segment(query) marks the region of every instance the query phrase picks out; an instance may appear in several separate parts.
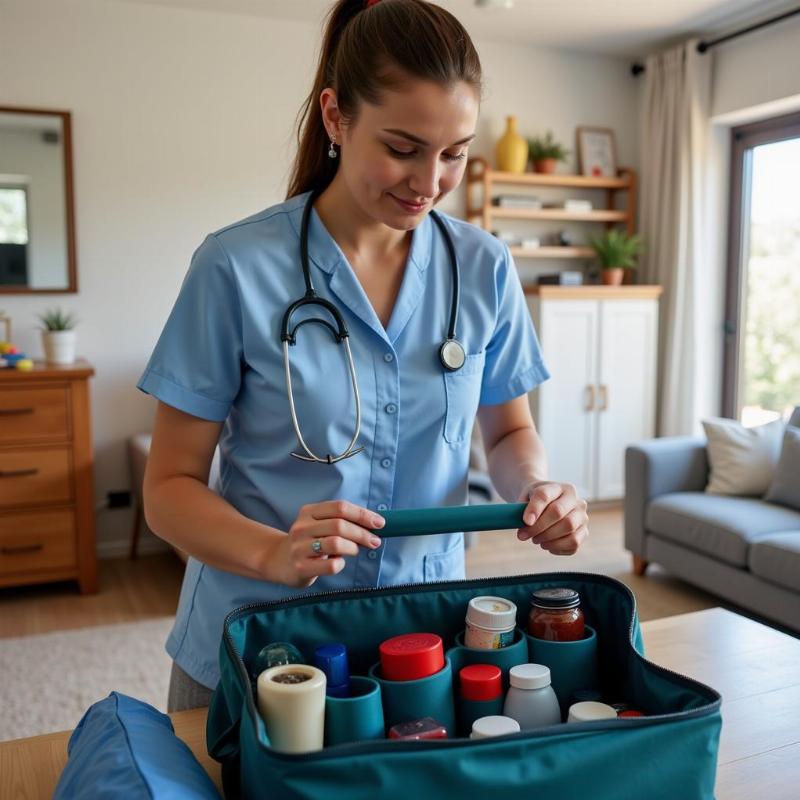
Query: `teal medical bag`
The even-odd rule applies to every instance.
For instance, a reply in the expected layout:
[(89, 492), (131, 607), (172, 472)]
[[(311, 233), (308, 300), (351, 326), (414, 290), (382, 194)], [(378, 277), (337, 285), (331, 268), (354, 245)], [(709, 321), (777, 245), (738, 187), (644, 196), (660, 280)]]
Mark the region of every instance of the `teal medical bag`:
[[(703, 684), (649, 662), (644, 656), (635, 599), (625, 584), (600, 574), (560, 572), (310, 594), (276, 602), (245, 606), (227, 616), (220, 651), (221, 679), (212, 697), (207, 726), (208, 753), (221, 763), (225, 796), (264, 800), (319, 798), (325, 800), (424, 800), (431, 798), (518, 800), (639, 800), (712, 800), (721, 723), (719, 694)], [(647, 716), (557, 725), (489, 739), (452, 738), (438, 741), (392, 741), (384, 739), (337, 745), (306, 754), (285, 754), (272, 748), (251, 687), (250, 671), (258, 651), (269, 642), (292, 641), (309, 659), (317, 645), (337, 641), (347, 645), (352, 675), (367, 675), (383, 640), (399, 634), (424, 631), (440, 634), (455, 669), (460, 661), (456, 638), (462, 632), (468, 600), (479, 594), (505, 597), (518, 605), (518, 626), (524, 631), (533, 590), (562, 585), (579, 591), (586, 622), (597, 633), (597, 682), (604, 698), (626, 702)], [(408, 522), (419, 521), (419, 533), (518, 527), (522, 505), (457, 509), (388, 512), (382, 536), (411, 535)], [(474, 524), (464, 524), (465, 513)]]

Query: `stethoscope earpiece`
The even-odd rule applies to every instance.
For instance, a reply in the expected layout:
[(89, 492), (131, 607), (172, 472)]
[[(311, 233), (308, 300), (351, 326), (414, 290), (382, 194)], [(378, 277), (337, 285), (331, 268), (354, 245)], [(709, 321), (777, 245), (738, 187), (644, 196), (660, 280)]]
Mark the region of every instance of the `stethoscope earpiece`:
[[(305, 296), (289, 305), (283, 316), (280, 337), (284, 354), (284, 366), (291, 417), (296, 435), (305, 455), (293, 452), (292, 456), (302, 460), (325, 464), (333, 464), (350, 457), (362, 451), (364, 447), (355, 447), (361, 425), (361, 404), (353, 359), (349, 344), (349, 336), (345, 322), (340, 312), (332, 303), (316, 295), (311, 279), (308, 258), (308, 229), (313, 202), (320, 192), (314, 191), (309, 196), (304, 209), (301, 225), (300, 240), (301, 262), (306, 288)], [(302, 436), (293, 397), (289, 356), (289, 347), (295, 344), (297, 332), (301, 326), (312, 322), (317, 322), (326, 326), (338, 344), (344, 344), (346, 357), (356, 404), (355, 432), (347, 448), (339, 455), (319, 456), (310, 449)], [(460, 275), (454, 246), (448, 231), (436, 212), (430, 211), (431, 216), (443, 235), (450, 260), (452, 276), (452, 295), (447, 337), (439, 349), (439, 356), (442, 366), (447, 370), (453, 372), (461, 369), (466, 360), (465, 350), (455, 336), (460, 296)], [(292, 328), (291, 319), (295, 309), (311, 305), (320, 306), (330, 313), (337, 325), (332, 325), (329, 321), (317, 318), (305, 319)]]

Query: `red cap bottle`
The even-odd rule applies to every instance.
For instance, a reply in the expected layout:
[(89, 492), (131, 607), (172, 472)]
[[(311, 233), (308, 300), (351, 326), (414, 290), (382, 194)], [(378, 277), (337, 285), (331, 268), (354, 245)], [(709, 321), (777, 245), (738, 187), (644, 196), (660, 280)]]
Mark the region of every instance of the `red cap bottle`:
[(381, 677), (386, 680), (403, 681), (415, 680), (435, 674), (445, 666), (442, 639), (438, 635), (427, 633), (413, 633), (394, 637), (383, 642), (379, 648), (381, 663)]
[(487, 664), (476, 664), (462, 668), (459, 673), (461, 697), (465, 700), (474, 701), (487, 701), (494, 700), (502, 695), (502, 673), (499, 667)]

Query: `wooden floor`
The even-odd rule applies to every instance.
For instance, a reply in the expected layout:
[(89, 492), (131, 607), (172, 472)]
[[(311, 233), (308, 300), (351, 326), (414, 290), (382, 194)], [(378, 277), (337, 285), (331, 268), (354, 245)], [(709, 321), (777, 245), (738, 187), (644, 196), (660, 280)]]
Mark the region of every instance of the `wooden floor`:
[[(68, 583), (19, 588), (0, 589), (0, 637), (19, 636), (96, 625), (129, 622), (173, 614), (176, 609), (184, 565), (172, 552), (131, 561), (124, 559), (100, 561), (100, 591), (97, 595), (80, 596), (74, 584)], [(620, 579), (632, 588), (638, 599), (640, 617), (643, 621), (718, 606), (726, 603), (670, 576), (656, 566), (651, 566), (646, 578), (636, 578), (630, 572), (630, 556), (623, 548), (622, 513), (620, 508), (590, 510), (591, 534), (577, 555), (569, 557), (554, 556), (528, 543), (519, 542), (513, 532), (488, 532), (477, 535), (477, 545), (467, 550), (467, 572), (469, 577), (552, 571), (577, 571), (600, 572)]]
[(99, 565), (99, 593), (92, 595), (80, 595), (74, 582), (0, 589), (0, 637), (19, 636), (98, 625), (132, 622), (174, 614), (177, 606), (184, 566), (178, 557), (170, 552), (139, 558), (133, 562), (127, 559), (100, 560)]

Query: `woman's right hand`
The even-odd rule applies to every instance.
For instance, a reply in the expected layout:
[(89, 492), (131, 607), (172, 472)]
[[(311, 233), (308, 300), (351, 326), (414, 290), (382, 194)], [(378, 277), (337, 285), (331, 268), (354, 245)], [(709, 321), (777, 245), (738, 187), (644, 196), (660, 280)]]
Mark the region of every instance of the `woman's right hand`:
[[(373, 550), (381, 546), (381, 539), (370, 532), (385, 525), (385, 520), (377, 513), (344, 500), (338, 500), (304, 505), (284, 540), (278, 547), (276, 554), (279, 562), (277, 566), (282, 583), (297, 588), (308, 588), (321, 576), (338, 574), (345, 566), (344, 556), (357, 556), (360, 546)], [(321, 544), (315, 549), (316, 540)]]

